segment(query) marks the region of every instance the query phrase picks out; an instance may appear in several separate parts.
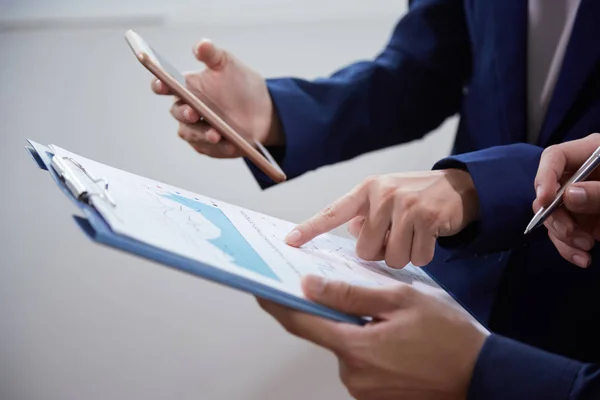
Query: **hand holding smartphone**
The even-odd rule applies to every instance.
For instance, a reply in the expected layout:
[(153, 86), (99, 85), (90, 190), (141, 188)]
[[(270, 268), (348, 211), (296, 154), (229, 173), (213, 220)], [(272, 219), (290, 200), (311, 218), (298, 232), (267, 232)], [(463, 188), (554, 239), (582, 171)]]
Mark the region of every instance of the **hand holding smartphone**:
[(171, 92), (188, 105), (220, 134), (237, 148), (239, 149), (243, 156), (255, 165), (277, 184), (286, 180), (286, 176), (268, 151), (259, 141), (252, 139), (253, 135), (249, 134), (245, 128), (235, 124), (234, 119), (229, 117), (203, 93), (199, 91), (192, 93), (186, 86), (186, 80), (184, 76), (151, 47), (142, 37), (130, 29), (125, 35), (127, 42), (141, 64), (165, 85), (169, 88)]

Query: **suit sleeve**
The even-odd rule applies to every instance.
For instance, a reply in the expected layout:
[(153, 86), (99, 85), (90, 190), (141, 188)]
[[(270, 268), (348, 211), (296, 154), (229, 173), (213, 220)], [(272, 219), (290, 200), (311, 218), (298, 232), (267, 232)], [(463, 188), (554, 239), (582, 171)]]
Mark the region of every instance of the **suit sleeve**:
[[(503, 146), (498, 146), (445, 158), (434, 165), (433, 169), (459, 168), (469, 172), (473, 180), (479, 198), (479, 220), (458, 234), (451, 237), (441, 238), (438, 241), (441, 246), (453, 251), (453, 258), (465, 254), (482, 254), (509, 249), (523, 242), (525, 228), (533, 216), (532, 204), (535, 198), (534, 182), (543, 148), (528, 144), (519, 143)], [(531, 234), (539, 234), (539, 231)]]
[[(269, 148), (290, 179), (320, 167), (347, 160), (361, 154), (417, 139), (439, 126), (445, 119), (459, 111), (465, 84), (468, 80), (471, 63), (470, 46), (462, 0), (419, 0), (412, 3), (409, 12), (397, 23), (386, 46), (372, 61), (360, 61), (334, 72), (331, 76), (310, 81), (297, 78), (274, 78), (267, 81), (269, 91), (283, 128), (286, 144), (280, 148)], [(247, 163), (263, 189), (274, 183), (247, 161)]]
[(472, 377), (468, 395), (468, 400), (498, 400), (502, 399), (521, 400), (539, 399), (550, 400), (591, 400), (600, 398), (600, 365), (586, 364), (538, 349), (504, 337), (492, 334), (487, 339), (478, 358)]

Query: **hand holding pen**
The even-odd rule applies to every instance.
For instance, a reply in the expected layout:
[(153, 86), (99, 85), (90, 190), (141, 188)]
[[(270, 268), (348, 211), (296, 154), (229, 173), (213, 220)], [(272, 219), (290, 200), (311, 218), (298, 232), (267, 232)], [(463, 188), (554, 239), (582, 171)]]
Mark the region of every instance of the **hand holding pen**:
[(536, 198), (533, 204), (533, 209), (536, 214), (525, 231), (526, 234), (542, 225), (546, 226), (550, 238), (563, 258), (583, 268), (590, 266), (591, 258), (589, 252), (600, 237), (600, 170), (595, 170), (600, 163), (600, 134), (593, 134), (581, 139), (563, 143), (546, 149), (543, 153), (535, 180)]

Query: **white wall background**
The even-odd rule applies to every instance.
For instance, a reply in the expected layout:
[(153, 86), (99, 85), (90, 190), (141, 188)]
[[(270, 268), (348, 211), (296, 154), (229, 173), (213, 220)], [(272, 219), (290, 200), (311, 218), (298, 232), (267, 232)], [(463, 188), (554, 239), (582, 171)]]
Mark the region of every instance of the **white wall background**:
[(142, 16), (171, 23), (191, 22), (195, 25), (210, 25), (237, 22), (269, 22), (286, 20), (305, 21), (309, 18), (313, 20), (376, 17), (398, 17), (406, 8), (406, 0), (377, 0), (376, 4), (361, 0), (190, 0), (77, 0), (0, 0), (3, 5), (0, 23), (14, 20), (18, 21), (32, 19), (50, 21), (78, 18), (108, 20), (116, 17), (121, 18), (125, 17), (138, 18)]
[[(449, 152), (456, 121), (452, 120), (422, 141), (367, 155), (339, 165), (328, 167), (264, 192), (259, 189), (240, 160), (216, 161), (197, 155), (176, 137), (176, 124), (168, 115), (169, 99), (153, 97), (149, 89), (150, 75), (135, 61), (122, 36), (125, 28), (135, 28), (184, 71), (197, 68), (190, 50), (195, 41), (206, 36), (238, 55), (265, 76), (294, 75), (309, 78), (324, 75), (355, 60), (370, 58), (381, 49), (405, 6), (403, 0), (378, 1), (391, 12), (378, 15), (361, 12), (375, 6), (368, 2), (330, 1), (326, 20), (308, 15), (289, 19), (285, 25), (277, 18), (300, 4), (318, 4), (313, 1), (217, 0), (199, 3), (195, 10), (212, 5), (214, 18), (187, 18), (187, 24), (158, 26), (130, 25), (88, 29), (71, 25), (14, 25), (0, 34), (0, 324), (0, 400), (261, 399), (348, 399), (337, 375), (337, 363), (330, 354), (290, 336), (260, 310), (252, 297), (94, 244), (84, 237), (70, 217), (75, 210), (44, 172), (38, 171), (23, 148), (25, 138), (56, 144), (96, 160), (184, 188), (293, 221), (306, 218), (371, 174), (427, 168)], [(1, 0), (3, 21), (25, 21), (30, 17), (108, 16), (161, 13), (168, 4), (170, 15), (184, 15), (196, 5), (196, 1), (137, 1)], [(273, 13), (260, 16), (265, 22), (225, 18), (223, 10), (253, 3), (273, 6)]]

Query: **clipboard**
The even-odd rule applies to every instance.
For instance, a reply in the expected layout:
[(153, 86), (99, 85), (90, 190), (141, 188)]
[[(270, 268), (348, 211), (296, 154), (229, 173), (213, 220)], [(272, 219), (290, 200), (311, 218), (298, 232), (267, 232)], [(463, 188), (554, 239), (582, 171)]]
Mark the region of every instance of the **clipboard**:
[[(115, 231), (98, 210), (119, 206), (110, 194), (110, 182), (103, 178), (93, 176), (75, 159), (55, 155), (50, 147), (27, 139), (28, 144), (25, 148), (39, 168), (48, 172), (58, 187), (76, 206), (82, 215), (73, 215), (75, 222), (90, 239), (99, 244), (134, 255), (181, 272), (213, 282), (261, 298), (272, 301), (286, 307), (335, 321), (362, 326), (372, 321), (370, 317), (358, 316), (340, 312), (291, 293), (221, 268), (208, 262), (203, 262), (167, 249), (156, 246)], [(433, 277), (423, 271), (429, 281), (447, 297), (465, 310), (483, 330), (487, 330), (484, 323), (478, 318), (457, 298)]]
[(97, 197), (112, 207), (118, 206), (110, 196), (109, 187), (110, 183), (100, 177), (93, 177), (80, 165), (75, 160), (56, 157), (48, 146), (27, 139), (28, 145), (25, 147), (39, 168), (48, 172), (59, 188), (77, 207), (83, 215), (73, 217), (76, 223), (91, 240), (99, 244), (135, 255), (145, 259), (171, 268), (181, 272), (190, 274), (282, 305), (287, 307), (335, 321), (361, 325), (368, 323), (370, 319), (342, 313), (319, 304), (221, 269), (116, 233), (112, 229), (92, 204), (90, 198)]

